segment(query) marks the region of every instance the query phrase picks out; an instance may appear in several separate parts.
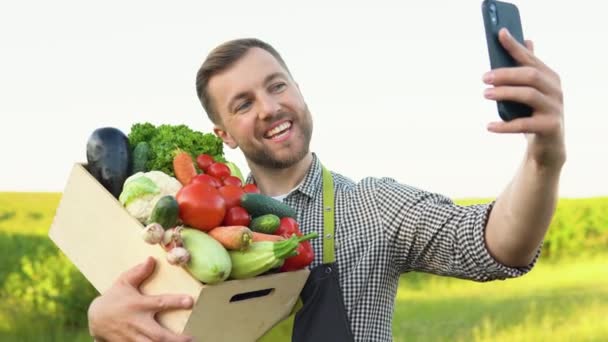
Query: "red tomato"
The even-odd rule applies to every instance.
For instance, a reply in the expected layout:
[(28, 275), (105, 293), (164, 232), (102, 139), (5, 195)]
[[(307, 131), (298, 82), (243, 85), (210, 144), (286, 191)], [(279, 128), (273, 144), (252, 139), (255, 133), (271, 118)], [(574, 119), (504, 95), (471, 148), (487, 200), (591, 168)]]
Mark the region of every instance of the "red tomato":
[(234, 185), (240, 187), (242, 187), (242, 183), (240, 179), (237, 177), (233, 176), (229, 176), (223, 179), (223, 184), (226, 185)]
[(211, 164), (205, 171), (206, 173), (221, 180), (231, 175), (231, 173), (229, 167), (223, 163), (219, 162), (218, 162)]
[(210, 185), (216, 188), (218, 188), (222, 186), (222, 184), (218, 179), (207, 174), (199, 174), (192, 179), (191, 183), (202, 183)]
[(207, 172), (206, 171), (210, 165), (214, 163), (214, 159), (212, 156), (205, 154), (201, 154), (196, 158), (196, 162), (199, 168), (205, 172)]
[(246, 193), (260, 193), (260, 191), (255, 184), (245, 184), (247, 185), (243, 186), (243, 191)]
[(202, 183), (192, 183), (181, 188), (175, 196), (179, 206), (179, 216), (184, 223), (189, 226), (204, 231), (208, 231), (220, 225), (224, 218), (226, 210), (226, 202), (218, 190), (210, 185)]
[(241, 206), (241, 198), (244, 193), (241, 187), (233, 185), (226, 185), (219, 188), (219, 192), (224, 199), (226, 204), (227, 209), (237, 206)]
[(239, 225), (242, 226), (249, 226), (251, 221), (251, 217), (247, 211), (242, 207), (236, 206), (227, 210), (224, 220), (222, 225), (227, 226)]

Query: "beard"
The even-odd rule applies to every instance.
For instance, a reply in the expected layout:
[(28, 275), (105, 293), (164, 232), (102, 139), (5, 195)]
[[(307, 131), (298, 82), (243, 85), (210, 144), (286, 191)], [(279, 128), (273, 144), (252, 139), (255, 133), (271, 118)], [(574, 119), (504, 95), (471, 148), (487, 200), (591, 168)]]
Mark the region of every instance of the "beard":
[[(291, 167), (303, 159), (309, 152), (309, 148), (312, 135), (312, 129), (313, 127), (310, 112), (306, 106), (303, 121), (298, 121), (297, 123), (300, 129), (300, 135), (292, 137), (289, 147), (294, 144), (302, 146), (298, 146), (296, 151), (286, 156), (282, 157), (275, 155), (265, 146), (261, 149), (249, 148), (245, 148), (241, 145), (241, 149), (246, 158), (252, 162), (264, 168), (277, 169), (283, 169)], [(297, 122), (293, 122), (294, 127)], [(288, 116), (288, 115), (279, 115), (282, 116)], [(290, 115), (292, 118), (295, 115)]]

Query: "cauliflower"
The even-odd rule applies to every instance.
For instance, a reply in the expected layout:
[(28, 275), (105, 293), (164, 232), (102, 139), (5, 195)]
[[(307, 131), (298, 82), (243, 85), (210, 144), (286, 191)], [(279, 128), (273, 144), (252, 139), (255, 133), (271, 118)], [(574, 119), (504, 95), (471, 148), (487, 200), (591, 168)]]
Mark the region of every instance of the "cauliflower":
[(154, 207), (160, 198), (167, 195), (175, 196), (182, 186), (180, 182), (175, 178), (168, 175), (160, 171), (151, 171), (147, 172), (138, 172), (127, 178), (124, 184), (122, 192), (119, 197), (120, 202), (130, 214), (141, 222), (146, 224), (153, 211)]

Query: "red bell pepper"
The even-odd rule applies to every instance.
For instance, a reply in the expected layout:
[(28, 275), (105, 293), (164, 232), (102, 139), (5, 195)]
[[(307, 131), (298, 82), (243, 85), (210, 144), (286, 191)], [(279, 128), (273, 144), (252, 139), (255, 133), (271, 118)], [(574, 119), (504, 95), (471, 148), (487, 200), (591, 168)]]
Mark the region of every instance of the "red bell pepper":
[[(282, 272), (302, 269), (311, 264), (314, 259), (314, 252), (309, 241), (304, 241), (299, 244), (297, 251), (298, 255), (286, 259), (280, 269)], [(280, 224), (275, 234), (288, 238), (294, 234), (297, 236), (303, 236), (299, 229), (299, 225), (295, 219), (287, 217), (285, 217), (280, 220)]]
[(311, 245), (309, 241), (304, 241), (299, 244), (297, 251), (298, 255), (285, 259), (283, 264), (280, 269), (281, 272), (285, 272), (290, 271), (302, 269), (311, 264), (314, 259), (314, 253)]
[(295, 219), (289, 217), (285, 217), (280, 219), (280, 225), (274, 233), (276, 235), (282, 236), (286, 238), (290, 238), (294, 234), (301, 236), (302, 234), (299, 229), (299, 225)]

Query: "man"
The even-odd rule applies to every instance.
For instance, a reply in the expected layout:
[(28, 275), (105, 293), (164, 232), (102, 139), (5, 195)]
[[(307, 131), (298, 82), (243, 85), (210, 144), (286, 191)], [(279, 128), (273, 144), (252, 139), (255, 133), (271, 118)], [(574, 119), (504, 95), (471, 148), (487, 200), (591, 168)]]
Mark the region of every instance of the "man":
[[(251, 178), (263, 193), (281, 199), (296, 209), (302, 232), (317, 232), (323, 237), (312, 241), (316, 256), (312, 265), (311, 278), (318, 269), (334, 276), (316, 289), (309, 280), (302, 294), (304, 305), (311, 309), (298, 312), (294, 329), (294, 340), (334, 340), (381, 341), (390, 340), (395, 296), (400, 274), (415, 270), (481, 281), (521, 276), (532, 268), (556, 205), (560, 172), (566, 159), (562, 95), (559, 76), (534, 55), (531, 41), (521, 46), (503, 28), (499, 35), (500, 43), (523, 66), (491, 71), (483, 76), (483, 81), (490, 86), (484, 96), (492, 100), (512, 100), (530, 105), (534, 110), (533, 117), (489, 124), (487, 129), (496, 133), (525, 133), (527, 140), (527, 149), (520, 167), (513, 179), (493, 204), (459, 207), (445, 197), (400, 184), (391, 179), (366, 178), (357, 184), (336, 173), (327, 173), (318, 157), (308, 149), (313, 129), (312, 118), (298, 86), (279, 54), (269, 44), (253, 39), (238, 40), (225, 43), (210, 53), (197, 75), (197, 93), (207, 113), (215, 126), (214, 131), (229, 147), (242, 149), (251, 170)], [(189, 308), (193, 300), (177, 295), (145, 296), (138, 292), (138, 285), (151, 274), (154, 264), (150, 260), (124, 273), (109, 291), (95, 300), (89, 310), (90, 333), (102, 340), (188, 340), (164, 329), (155, 322), (154, 315), (158, 311), (175, 308)], [(327, 227), (334, 228), (333, 234), (326, 231)]]

